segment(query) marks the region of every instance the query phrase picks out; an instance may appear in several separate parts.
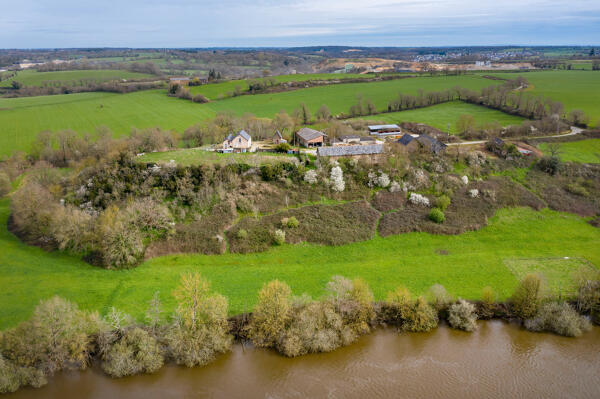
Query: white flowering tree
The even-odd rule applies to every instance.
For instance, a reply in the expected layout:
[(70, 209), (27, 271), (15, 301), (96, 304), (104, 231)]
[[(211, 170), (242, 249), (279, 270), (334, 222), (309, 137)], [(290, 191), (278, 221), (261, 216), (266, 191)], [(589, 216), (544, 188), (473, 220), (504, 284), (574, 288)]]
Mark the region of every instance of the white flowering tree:
[(345, 188), (345, 183), (343, 177), (343, 172), (341, 168), (342, 167), (336, 166), (331, 169), (330, 177), (330, 181), (331, 187), (334, 191), (339, 192), (343, 192)]

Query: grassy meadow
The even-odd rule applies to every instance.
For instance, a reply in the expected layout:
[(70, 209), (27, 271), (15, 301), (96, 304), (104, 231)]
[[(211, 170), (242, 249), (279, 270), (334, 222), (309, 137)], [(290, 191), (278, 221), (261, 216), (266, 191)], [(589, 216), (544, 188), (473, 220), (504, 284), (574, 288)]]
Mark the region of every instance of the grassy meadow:
[[(523, 73), (519, 75), (526, 77), (532, 86), (528, 90), (529, 93), (543, 95), (551, 98), (556, 101), (560, 101), (564, 104), (567, 111), (574, 109), (582, 109), (591, 119), (591, 124), (596, 127), (600, 119), (600, 71), (580, 71), (540, 71)], [(494, 73), (491, 75), (508, 78), (513, 78), (520, 74), (512, 73)]]
[[(542, 268), (546, 258), (574, 257), (584, 259), (596, 265), (600, 264), (600, 231), (576, 216), (545, 210), (538, 212), (522, 208), (504, 209), (491, 219), (489, 226), (479, 231), (456, 236), (431, 235), (424, 233), (411, 233), (335, 247), (302, 244), (277, 247), (263, 253), (213, 255), (174, 255), (150, 260), (131, 270), (107, 270), (87, 264), (77, 258), (58, 252), (49, 252), (23, 243), (7, 231), (6, 224), (9, 212), (9, 198), (0, 200), (0, 285), (3, 289), (0, 295), (0, 330), (27, 318), (40, 300), (57, 294), (79, 304), (82, 308), (106, 312), (114, 306), (141, 319), (149, 300), (158, 290), (168, 312), (174, 308), (172, 293), (177, 284), (181, 273), (197, 271), (210, 280), (215, 290), (228, 297), (232, 315), (252, 308), (262, 283), (275, 279), (286, 281), (296, 294), (307, 293), (314, 296), (322, 295), (327, 281), (334, 275), (363, 278), (370, 284), (377, 300), (384, 299), (387, 292), (402, 284), (416, 294), (423, 294), (434, 283), (443, 284), (451, 294), (470, 299), (480, 298), (482, 286), (491, 285), (502, 299), (506, 299), (512, 292), (524, 267), (547, 270), (552, 284), (568, 287), (576, 270), (560, 262), (552, 262)], [(516, 272), (510, 260), (529, 260), (518, 262)]]
[[(584, 140), (572, 142), (559, 143), (560, 152), (559, 156), (564, 161), (583, 163), (600, 163), (600, 139), (587, 139), (589, 140)], [(540, 143), (539, 148), (544, 152), (548, 152), (549, 144), (547, 143)]]
[(172, 159), (178, 165), (185, 166), (210, 163), (227, 163), (240, 162), (258, 166), (265, 163), (272, 162), (282, 161), (286, 158), (295, 158), (294, 155), (270, 153), (235, 153), (225, 154), (207, 150), (203, 148), (191, 148), (171, 151), (150, 153), (145, 154), (137, 158), (141, 162), (169, 163)]
[(129, 133), (133, 127), (144, 128), (157, 126), (167, 129), (182, 131), (186, 128), (203, 120), (214, 117), (215, 113), (209, 108), (184, 100), (168, 97), (163, 90), (150, 90), (126, 94), (90, 92), (65, 95), (30, 97), (11, 99), (0, 99), (0, 158), (9, 155), (15, 150), (28, 151), (32, 142), (42, 130), (52, 130), (71, 129), (80, 133), (93, 133), (98, 126), (108, 126), (118, 137)]
[[(243, 91), (248, 90), (248, 80), (241, 79), (239, 80), (233, 80), (222, 82), (190, 87), (191, 94), (202, 94), (211, 100), (215, 100), (232, 92), (238, 87)], [(374, 77), (374, 74), (342, 74), (322, 73), (320, 74), (305, 74), (283, 75), (275, 76), (271, 77), (278, 83), (291, 82), (298, 82), (310, 80), (333, 80), (356, 79), (365, 79)]]
[(128, 134), (133, 127), (142, 128), (158, 126), (164, 129), (173, 129), (181, 132), (195, 123), (214, 117), (217, 112), (232, 112), (238, 115), (250, 113), (260, 117), (271, 117), (283, 109), (291, 113), (304, 102), (314, 114), (322, 104), (326, 104), (334, 114), (346, 112), (360, 94), (372, 100), (378, 109), (385, 109), (389, 100), (399, 93), (415, 94), (421, 89), (428, 91), (448, 89), (458, 85), (472, 89), (478, 89), (495, 83), (475, 75), (461, 76), (412, 78), (382, 82), (343, 84), (317, 87), (272, 94), (248, 95), (202, 104), (166, 96), (165, 90), (149, 90), (126, 94), (104, 93), (83, 93), (64, 95), (0, 99), (0, 158), (10, 155), (15, 150), (28, 151), (31, 144), (40, 131), (51, 130), (71, 129), (80, 133), (92, 132), (99, 126), (106, 126), (118, 135)]
[(38, 72), (34, 69), (28, 69), (18, 72), (16, 77), (0, 82), (0, 87), (10, 87), (14, 79), (26, 86), (41, 86), (45, 82), (52, 81), (71, 82), (75, 82), (83, 80), (91, 80), (101, 82), (119, 79), (139, 79), (152, 77), (152, 75), (121, 70), (83, 70), (65, 71), (43, 72)]
[(524, 118), (504, 113), (499, 111), (476, 105), (457, 101), (435, 105), (430, 107), (363, 117), (362, 119), (378, 121), (385, 123), (417, 122), (424, 123), (437, 128), (445, 132), (448, 130), (448, 123), (450, 126), (450, 134), (460, 133), (456, 125), (460, 116), (464, 114), (472, 115), (479, 124), (496, 121), (504, 126), (521, 124)]

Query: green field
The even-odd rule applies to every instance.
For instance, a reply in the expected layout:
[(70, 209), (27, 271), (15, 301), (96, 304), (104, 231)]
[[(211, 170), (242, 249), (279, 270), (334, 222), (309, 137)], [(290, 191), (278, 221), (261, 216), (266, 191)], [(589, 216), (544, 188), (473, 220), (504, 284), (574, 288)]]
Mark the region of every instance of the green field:
[(191, 148), (172, 151), (149, 153), (137, 158), (141, 162), (145, 162), (166, 163), (172, 160), (178, 165), (184, 166), (211, 163), (217, 163), (240, 162), (258, 166), (262, 164), (274, 161), (281, 161), (287, 158), (295, 158), (294, 155), (270, 153), (247, 153), (225, 154), (215, 152), (200, 148)]
[(480, 106), (458, 101), (454, 101), (425, 108), (389, 113), (361, 118), (366, 120), (380, 121), (386, 123), (415, 122), (424, 123), (437, 128), (445, 132), (448, 130), (448, 124), (450, 124), (450, 133), (453, 134), (459, 133), (456, 124), (461, 114), (473, 115), (478, 124), (496, 121), (503, 126), (522, 124), (523, 118)]
[(142, 128), (159, 126), (165, 129), (174, 129), (180, 131), (203, 120), (214, 117), (215, 113), (210, 108), (184, 100), (168, 97), (161, 89), (124, 94), (91, 92), (65, 95), (30, 97), (13, 99), (0, 99), (0, 157), (9, 155), (15, 150), (29, 151), (31, 144), (41, 130), (52, 130), (71, 129), (81, 133), (94, 131), (98, 126), (107, 126), (119, 136), (129, 133), (133, 127)]
[[(190, 87), (191, 94), (202, 94), (208, 98), (213, 100), (232, 92), (238, 87), (243, 91), (248, 90), (248, 80), (232, 80), (223, 82)], [(281, 75), (272, 77), (279, 83), (288, 82), (294, 82), (312, 80), (332, 80), (355, 79), (365, 79), (374, 77), (374, 74), (332, 74), (323, 73), (321, 74), (305, 74)]]
[(271, 117), (283, 109), (291, 113), (304, 102), (313, 113), (323, 104), (327, 104), (334, 115), (348, 110), (357, 100), (357, 95), (361, 94), (373, 100), (378, 109), (385, 109), (389, 100), (401, 92), (414, 95), (421, 89), (428, 91), (449, 89), (457, 85), (472, 89), (478, 89), (494, 83), (489, 80), (473, 75), (464, 76), (411, 78), (381, 82), (345, 84), (317, 87), (273, 94), (249, 95), (203, 104), (199, 104), (167, 96), (163, 90), (151, 90), (125, 94), (103, 93), (88, 93), (8, 99), (0, 99), (0, 157), (9, 155), (15, 150), (27, 151), (40, 131), (49, 130), (71, 129), (81, 133), (92, 132), (99, 126), (107, 126), (118, 135), (128, 134), (132, 127), (142, 128), (159, 126), (165, 129), (174, 129), (180, 132), (199, 121), (211, 118), (219, 111), (231, 111), (238, 115), (250, 113), (260, 117)]
[[(411, 233), (335, 247), (302, 244), (297, 246), (287, 245), (256, 254), (194, 255), (176, 255), (153, 259), (132, 270), (113, 271), (91, 266), (76, 258), (57, 252), (48, 252), (24, 244), (5, 229), (9, 210), (9, 200), (5, 198), (0, 203), (0, 295), (0, 329), (11, 326), (28, 317), (39, 300), (55, 295), (59, 295), (76, 302), (83, 308), (106, 312), (114, 306), (140, 318), (148, 302), (158, 289), (168, 311), (173, 310), (174, 302), (170, 296), (182, 272), (198, 271), (212, 282), (215, 289), (228, 297), (232, 315), (251, 308), (262, 284), (273, 279), (285, 280), (298, 295), (305, 292), (317, 297), (324, 293), (323, 288), (332, 275), (366, 278), (378, 300), (385, 298), (386, 293), (399, 285), (404, 285), (417, 294), (423, 293), (434, 283), (443, 284), (451, 294), (471, 299), (479, 298), (483, 286), (490, 285), (498, 292), (500, 299), (506, 299), (517, 284), (517, 277), (504, 261), (510, 259), (569, 256), (583, 258), (596, 265), (600, 264), (600, 230), (593, 227), (577, 216), (545, 210), (538, 212), (521, 208), (501, 210), (482, 231), (455, 236), (432, 235), (424, 233)], [(571, 279), (571, 271), (561, 265), (556, 271), (550, 267), (554, 279), (560, 278), (566, 286)]]
[[(559, 145), (560, 149), (560, 158), (564, 161), (583, 163), (600, 163), (600, 139), (589, 139), (580, 141), (560, 143)], [(543, 152), (547, 152), (549, 144), (543, 142), (539, 147)]]
[(26, 86), (42, 86), (42, 83), (48, 81), (75, 82), (85, 80), (91, 80), (101, 82), (119, 79), (140, 79), (152, 77), (152, 75), (121, 70), (85, 70), (67, 71), (45, 72), (38, 72), (32, 68), (18, 72), (16, 77), (0, 82), (0, 87), (10, 87), (14, 79)]
[[(580, 109), (590, 116), (592, 125), (596, 126), (600, 118), (600, 71), (537, 71), (519, 74), (526, 78), (534, 86), (527, 91), (533, 94), (540, 94), (561, 102), (565, 105), (566, 110)], [(513, 78), (519, 75), (518, 73), (493, 73), (494, 76), (509, 78)]]

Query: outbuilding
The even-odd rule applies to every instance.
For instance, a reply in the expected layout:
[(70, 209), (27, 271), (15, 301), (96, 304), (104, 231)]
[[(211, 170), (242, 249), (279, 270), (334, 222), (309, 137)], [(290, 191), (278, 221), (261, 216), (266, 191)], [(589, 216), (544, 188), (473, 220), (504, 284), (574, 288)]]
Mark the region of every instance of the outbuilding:
[(307, 128), (301, 128), (296, 134), (297, 137), (300, 144), (301, 145), (308, 148), (311, 147), (319, 147), (323, 146), (325, 139), (328, 136), (324, 133), (313, 129)]

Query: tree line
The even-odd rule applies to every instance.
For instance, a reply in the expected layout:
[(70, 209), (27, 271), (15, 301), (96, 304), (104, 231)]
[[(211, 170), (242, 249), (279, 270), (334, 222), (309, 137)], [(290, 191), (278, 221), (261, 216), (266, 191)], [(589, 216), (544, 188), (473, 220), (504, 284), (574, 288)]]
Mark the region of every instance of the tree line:
[(402, 332), (421, 332), (433, 330), (443, 319), (453, 328), (470, 332), (478, 328), (476, 320), (498, 318), (518, 320), (529, 331), (546, 331), (566, 336), (578, 336), (590, 329), (590, 323), (584, 315), (589, 315), (595, 324), (600, 323), (600, 279), (597, 273), (580, 279), (575, 297), (569, 302), (549, 295), (539, 275), (529, 274), (522, 279), (507, 303), (499, 303), (495, 292), (489, 287), (483, 288), (480, 301), (472, 302), (454, 298), (439, 284), (432, 286), (426, 296), (416, 296), (402, 286), (388, 293), (385, 301), (375, 303), (372, 291), (364, 280), (335, 276), (326, 284), (324, 297), (315, 300), (306, 294), (295, 296), (287, 283), (276, 280), (263, 284), (252, 313), (228, 318), (228, 298), (212, 291), (210, 282), (197, 273), (183, 274), (173, 294), (176, 304), (174, 312), (169, 316), (163, 307), (160, 294), (156, 292), (148, 304), (143, 320), (137, 320), (113, 307), (105, 316), (80, 309), (72, 302), (56, 297), (40, 302), (30, 319), (0, 333), (0, 393), (13, 392), (24, 386), (40, 387), (46, 384), (49, 377), (63, 370), (83, 370), (96, 360), (106, 374), (118, 378), (136, 374), (157, 372), (167, 361), (186, 367), (205, 366), (230, 349), (234, 340), (249, 341), (257, 347), (270, 348), (287, 357), (296, 357), (311, 353), (328, 352), (352, 343), (378, 326), (391, 326)]

